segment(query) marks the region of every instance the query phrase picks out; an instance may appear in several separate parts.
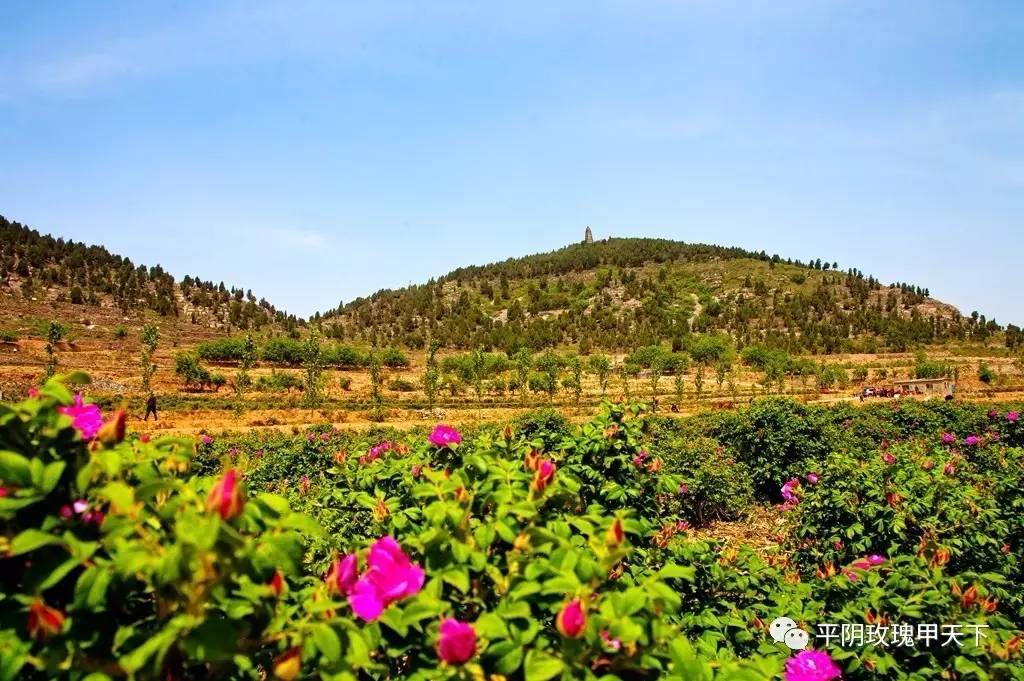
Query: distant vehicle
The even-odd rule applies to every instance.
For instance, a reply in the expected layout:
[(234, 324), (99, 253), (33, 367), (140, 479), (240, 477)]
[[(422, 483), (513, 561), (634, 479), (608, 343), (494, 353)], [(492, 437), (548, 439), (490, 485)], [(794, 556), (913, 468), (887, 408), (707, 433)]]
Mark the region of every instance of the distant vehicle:
[(865, 386), (860, 393), (860, 398), (863, 399), (871, 397), (893, 397), (897, 392), (890, 388), (880, 388), (872, 386)]

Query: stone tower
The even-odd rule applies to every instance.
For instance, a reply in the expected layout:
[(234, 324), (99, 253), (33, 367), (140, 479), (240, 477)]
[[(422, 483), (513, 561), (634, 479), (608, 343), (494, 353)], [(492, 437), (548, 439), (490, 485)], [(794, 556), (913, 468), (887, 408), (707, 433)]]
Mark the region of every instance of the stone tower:
[(591, 229), (588, 224), (585, 230), (584, 243), (593, 243), (593, 235)]

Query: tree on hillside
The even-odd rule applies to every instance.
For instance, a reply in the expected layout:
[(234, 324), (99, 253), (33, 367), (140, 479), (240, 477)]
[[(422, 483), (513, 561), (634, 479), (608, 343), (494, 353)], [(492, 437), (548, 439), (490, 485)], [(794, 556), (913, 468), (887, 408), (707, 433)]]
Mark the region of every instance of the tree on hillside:
[(324, 361), (320, 334), (316, 327), (312, 327), (301, 347), (302, 364), (305, 375), (305, 384), (303, 398), (303, 405), (312, 408), (317, 406), (321, 403), (323, 396), (323, 381), (322, 377)]
[(609, 358), (604, 355), (597, 354), (588, 357), (588, 364), (591, 371), (597, 378), (602, 396), (606, 394), (607, 387), (612, 366)]
[(146, 324), (141, 331), (142, 356), (141, 354), (142, 382), (142, 392), (148, 394), (151, 389), (151, 381), (157, 367), (153, 360), (154, 355), (159, 341), (159, 333), (157, 327), (151, 324)]
[(244, 391), (251, 385), (252, 381), (250, 373), (255, 364), (257, 355), (257, 349), (255, 341), (251, 333), (247, 333), (244, 338), (242, 344), (241, 352), (239, 356), (239, 367), (236, 374), (235, 387), (239, 394), (244, 394)]
[(731, 362), (732, 350), (729, 338), (723, 335), (715, 334), (707, 334), (693, 337), (688, 345), (688, 352), (696, 365), (694, 382), (698, 400), (700, 400), (703, 392), (704, 378), (707, 369), (719, 362)]
[(200, 389), (210, 384), (212, 380), (212, 376), (208, 370), (202, 366), (197, 355), (190, 352), (178, 352), (174, 358), (174, 372), (182, 379), (186, 389), (194, 387)]
[(618, 367), (618, 373), (623, 389), (623, 393), (627, 400), (631, 398), (631, 381), (639, 376), (642, 368), (637, 364), (625, 362)]
[(659, 383), (669, 363), (669, 360), (664, 353), (660, 353), (651, 359), (649, 370), (649, 376), (652, 399), (652, 406), (655, 402), (657, 397)]
[(741, 354), (745, 363), (760, 370), (763, 374), (760, 382), (764, 388), (765, 393), (769, 393), (773, 387), (782, 381), (791, 364), (791, 357), (784, 349), (770, 348), (763, 344), (755, 344), (745, 348)]
[(373, 404), (372, 418), (377, 421), (384, 421), (385, 415), (383, 393), (383, 371), (381, 358), (375, 347), (370, 352), (367, 359), (371, 382), (371, 400)]
[(721, 391), (726, 378), (732, 370), (733, 363), (731, 358), (722, 358), (715, 362), (714, 368), (718, 390)]
[(526, 390), (529, 383), (530, 374), (533, 364), (533, 359), (531, 353), (525, 347), (516, 352), (513, 358), (516, 380), (519, 386), (521, 400), (524, 404), (526, 400)]
[(423, 381), (425, 394), (427, 398), (429, 408), (432, 409), (436, 406), (436, 400), (439, 388), (440, 376), (437, 364), (437, 353), (440, 348), (440, 343), (436, 340), (431, 340), (427, 350)]
[(58, 358), (56, 352), (57, 345), (66, 335), (66, 330), (63, 325), (55, 321), (51, 321), (48, 328), (45, 349), (48, 359), (46, 370), (46, 378), (49, 379), (55, 374), (58, 363)]
[(563, 383), (566, 388), (572, 391), (574, 398), (575, 405), (579, 406), (581, 401), (582, 393), (583, 366), (580, 357), (573, 355), (566, 360), (566, 365), (569, 371), (570, 375)]
[(559, 383), (559, 375), (563, 366), (563, 359), (553, 352), (549, 350), (537, 358), (536, 367), (543, 379), (543, 388), (548, 396), (549, 402), (553, 402)]

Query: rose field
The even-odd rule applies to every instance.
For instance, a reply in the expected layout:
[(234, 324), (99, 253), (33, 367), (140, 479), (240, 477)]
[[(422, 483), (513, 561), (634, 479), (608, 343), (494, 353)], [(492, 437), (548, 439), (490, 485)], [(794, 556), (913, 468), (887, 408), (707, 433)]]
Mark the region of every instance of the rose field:
[[(1024, 428), (1017, 405), (983, 406), (939, 401), (818, 406), (768, 396), (737, 410), (680, 418), (647, 414), (644, 405), (609, 401), (580, 426), (551, 411), (529, 412), (506, 424), (354, 432), (324, 424), (292, 433), (270, 431), (177, 438), (126, 432), (124, 412), (102, 411), (81, 396), (86, 376), (52, 379), (21, 402), (0, 406), (0, 580), (0, 679), (436, 679), (788, 679), (1024, 679), (1021, 630), (1024, 625)], [(772, 621), (785, 616), (810, 635), (800, 650), (775, 640)], [(761, 536), (733, 536), (722, 529), (753, 525), (766, 518)], [(845, 626), (867, 635), (849, 642), (835, 633)]]

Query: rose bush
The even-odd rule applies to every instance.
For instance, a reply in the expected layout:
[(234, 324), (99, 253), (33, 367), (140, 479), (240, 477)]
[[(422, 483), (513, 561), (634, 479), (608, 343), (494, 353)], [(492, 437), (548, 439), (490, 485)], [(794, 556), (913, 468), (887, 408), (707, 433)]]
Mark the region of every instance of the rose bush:
[[(578, 429), (547, 413), (508, 425), (352, 434), (324, 426), (292, 433), (209, 434), (196, 440), (140, 437), (124, 432), (124, 418), (100, 411), (53, 380), (29, 400), (0, 407), (0, 679), (242, 678), (593, 679), (808, 679), (838, 671), (846, 678), (1020, 678), (1021, 451), (1009, 445), (1017, 420), (945, 412), (908, 424), (895, 412), (862, 414), (772, 406), (751, 414), (758, 428), (730, 441), (686, 438), (685, 427), (709, 434), (725, 421), (672, 425), (650, 420), (640, 407), (612, 403)], [(808, 628), (823, 622), (926, 621), (984, 623), (990, 635), (981, 647), (886, 650), (813, 649), (796, 656), (769, 637), (766, 622), (784, 614)], [(754, 548), (695, 536), (689, 522), (732, 516), (749, 507), (752, 484), (781, 486), (792, 478), (781, 546)], [(814, 449), (801, 452), (765, 433), (777, 424), (802, 443), (817, 438)], [(751, 468), (771, 452), (783, 452), (785, 462), (765, 472)], [(883, 461), (878, 433), (885, 433), (892, 464)], [(940, 442), (943, 428), (958, 435), (955, 445)], [(964, 448), (968, 428), (980, 444)]]

